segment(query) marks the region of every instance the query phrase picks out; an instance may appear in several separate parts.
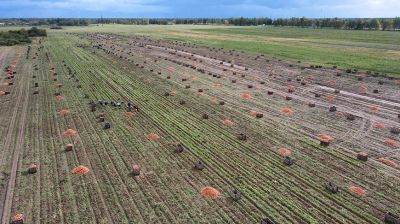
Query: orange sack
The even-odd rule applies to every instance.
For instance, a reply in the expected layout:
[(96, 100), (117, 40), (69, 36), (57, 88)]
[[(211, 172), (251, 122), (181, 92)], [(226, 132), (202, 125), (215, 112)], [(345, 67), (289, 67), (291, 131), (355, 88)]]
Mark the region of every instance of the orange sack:
[(280, 110), (283, 114), (284, 113), (288, 114), (293, 113), (293, 110), (289, 108), (283, 108)]
[(205, 187), (201, 189), (201, 192), (200, 192), (203, 197), (208, 198), (215, 199), (219, 197), (220, 196), (220, 192), (214, 188), (207, 186), (209, 187)]
[(146, 137), (147, 139), (151, 140), (155, 140), (160, 138), (159, 135), (158, 135), (154, 133), (149, 133), (151, 134), (147, 134)]
[(366, 191), (362, 188), (360, 187), (350, 186), (349, 189), (350, 191), (359, 196), (362, 197), (366, 195)]
[(324, 134), (320, 134), (319, 136), (318, 134), (318, 139), (323, 142), (329, 142), (333, 140), (334, 138), (329, 135)]
[(289, 149), (283, 148), (279, 149), (278, 150), (277, 152), (279, 152), (277, 153), (283, 156), (290, 156), (292, 153)]
[(379, 158), (378, 161), (383, 163), (394, 168), (400, 167), (399, 166), (399, 164), (392, 160), (391, 160), (384, 158)]
[(64, 137), (65, 136), (71, 136), (77, 134), (77, 131), (72, 129), (69, 129), (63, 132)]
[(246, 92), (242, 93), (242, 94), (240, 98), (243, 99), (250, 99), (253, 97), (249, 94), (251, 93)]
[(233, 121), (227, 119), (223, 121), (223, 124), (227, 126), (230, 126), (234, 124)]
[(84, 166), (80, 165), (81, 166), (78, 166), (74, 168), (73, 168), (71, 172), (74, 174), (78, 175), (82, 175), (87, 174), (90, 170), (90, 169)]
[(61, 116), (66, 116), (64, 115), (68, 114), (69, 111), (65, 109), (63, 109), (58, 112), (56, 113)]

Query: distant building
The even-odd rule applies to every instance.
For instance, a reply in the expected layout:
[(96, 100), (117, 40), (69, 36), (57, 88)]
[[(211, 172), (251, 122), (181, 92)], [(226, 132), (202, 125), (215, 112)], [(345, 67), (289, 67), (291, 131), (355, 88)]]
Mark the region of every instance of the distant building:
[(5, 23), (0, 23), (0, 26), (5, 26)]

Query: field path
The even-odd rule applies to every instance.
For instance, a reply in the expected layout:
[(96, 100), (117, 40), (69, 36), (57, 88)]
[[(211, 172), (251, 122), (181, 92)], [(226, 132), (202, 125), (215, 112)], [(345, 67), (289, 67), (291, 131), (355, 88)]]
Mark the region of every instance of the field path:
[[(19, 115), (21, 119), (18, 125), (18, 133), (17, 142), (14, 149), (14, 153), (12, 159), (12, 165), (11, 169), (10, 176), (7, 186), (4, 199), (2, 204), (4, 205), (1, 210), (2, 212), (2, 224), (9, 223), (13, 197), (14, 195), (14, 191), (16, 180), (17, 172), (21, 154), (22, 148), (24, 144), (24, 138), (25, 124), (27, 112), (29, 101), (29, 92), (26, 90), (29, 90), (29, 82), (22, 81), (20, 90), (17, 102), (16, 102), (14, 111), (12, 119), (10, 125), (5, 143), (5, 145), (9, 145), (12, 138), (12, 134), (14, 131), (15, 125), (15, 121), (18, 114), (18, 109), (23, 97), (24, 97), (23, 104), (22, 114)], [(27, 68), (27, 72), (32, 70)]]
[[(345, 96), (354, 97), (352, 98), (363, 100), (367, 102), (375, 103), (376, 104), (380, 104), (384, 105), (391, 106), (397, 109), (400, 108), (400, 103), (388, 101), (389, 100), (384, 100), (362, 95), (349, 92), (345, 91), (342, 90), (340, 93)], [(321, 89), (330, 92), (332, 92), (336, 89), (328, 87), (319, 85), (316, 86)]]

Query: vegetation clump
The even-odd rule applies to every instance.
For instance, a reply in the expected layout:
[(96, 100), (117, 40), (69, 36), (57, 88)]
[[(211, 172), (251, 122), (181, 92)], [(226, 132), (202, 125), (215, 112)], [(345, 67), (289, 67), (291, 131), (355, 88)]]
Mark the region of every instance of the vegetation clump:
[(290, 166), (294, 164), (294, 159), (290, 158), (292, 157), (286, 156), (285, 156), (283, 160), (283, 162), (285, 165)]
[(384, 217), (385, 224), (386, 223), (393, 224), (400, 223), (400, 217), (390, 212), (387, 212)]
[(241, 198), (241, 192), (235, 189), (231, 191), (230, 194), (231, 198), (235, 201), (239, 201)]
[(325, 186), (326, 190), (334, 194), (338, 193), (339, 191), (339, 189), (337, 185), (331, 182), (328, 182)]
[(12, 30), (5, 32), (0, 32), (0, 46), (10, 46), (20, 44), (31, 43), (31, 41), (30, 37), (42, 37), (47, 36), (46, 30), (42, 29), (39, 29), (35, 27), (30, 28), (32, 29), (27, 30), (23, 29), (19, 30)]
[(51, 26), (50, 29), (57, 29), (58, 30), (63, 29), (62, 26)]

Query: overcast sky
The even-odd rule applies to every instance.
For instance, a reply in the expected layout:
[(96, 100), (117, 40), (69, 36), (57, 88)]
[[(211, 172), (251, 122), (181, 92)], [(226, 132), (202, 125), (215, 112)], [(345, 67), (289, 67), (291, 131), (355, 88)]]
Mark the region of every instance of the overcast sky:
[(216, 18), (235, 17), (269, 17), (273, 18), (288, 17), (302, 17), (302, 16), (314, 18), (333, 17), (345, 17), (349, 18), (360, 17), (391, 17), (400, 16), (400, 0), (199, 0), (86, 0), (0, 0), (0, 18), (21, 17), (66, 17), (87, 18), (112, 17), (140, 17), (159, 18), (212, 17)]

